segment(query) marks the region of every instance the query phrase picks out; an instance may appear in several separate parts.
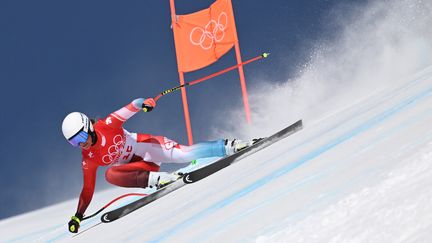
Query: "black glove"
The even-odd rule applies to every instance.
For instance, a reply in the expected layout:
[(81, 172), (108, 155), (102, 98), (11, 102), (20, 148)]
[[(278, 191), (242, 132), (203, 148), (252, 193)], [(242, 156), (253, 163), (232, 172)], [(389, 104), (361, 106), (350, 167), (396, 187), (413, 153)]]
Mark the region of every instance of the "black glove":
[(83, 215), (76, 213), (75, 215), (71, 217), (71, 219), (68, 224), (68, 228), (71, 233), (77, 233), (80, 226), (80, 223), (83, 217)]
[(152, 98), (148, 98), (143, 102), (142, 107), (143, 111), (145, 112), (149, 112), (153, 110), (153, 109), (156, 105), (156, 101)]

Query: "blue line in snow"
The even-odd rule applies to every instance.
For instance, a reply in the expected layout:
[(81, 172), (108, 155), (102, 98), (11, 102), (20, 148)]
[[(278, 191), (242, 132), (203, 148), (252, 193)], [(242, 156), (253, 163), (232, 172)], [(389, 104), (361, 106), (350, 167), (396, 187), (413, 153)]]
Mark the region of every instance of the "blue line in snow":
[[(236, 223), (243, 218), (253, 212), (260, 208), (265, 206), (278, 199), (284, 197), (291, 192), (316, 178), (323, 177), (325, 173), (329, 174), (332, 170), (328, 169), (327, 171), (323, 171), (320, 177), (315, 176), (310, 178), (309, 180), (302, 184), (296, 183), (287, 187), (278, 194), (264, 200), (253, 207), (245, 210), (225, 221), (220, 223), (220, 225), (212, 228), (203, 233), (198, 237), (191, 241), (195, 242), (199, 242), (204, 239), (208, 238), (212, 235), (215, 235), (222, 231), (225, 228)], [(398, 131), (407, 127), (415, 126), (419, 123), (424, 121), (426, 118), (430, 118), (432, 109), (428, 109), (426, 114), (422, 114), (419, 116), (411, 118), (410, 120), (395, 128), (390, 130), (375, 139), (374, 138), (372, 143), (368, 143), (365, 147), (360, 149), (355, 153), (350, 157), (353, 158), (361, 154), (366, 150), (374, 146), (378, 143), (384, 142), (382, 140), (387, 140)], [(418, 144), (424, 143), (425, 141), (429, 141), (432, 135), (432, 131), (428, 132), (426, 137), (422, 137), (413, 144), (412, 143), (411, 147)], [(336, 167), (341, 164), (344, 164), (351, 159), (347, 159), (343, 161), (340, 161), (336, 164), (332, 164), (332, 167)], [(319, 203), (323, 199), (322, 197), (317, 200), (313, 202), (307, 207), (305, 206), (304, 208), (312, 207), (315, 204)], [(332, 192), (331, 191), (327, 193), (332, 195), (334, 198), (341, 189), (337, 189)], [(370, 176), (370, 174), (375, 174), (375, 171), (369, 171), (361, 176)], [(276, 227), (271, 225), (266, 227), (268, 229)], [(345, 183), (341, 188), (348, 187)], [(277, 223), (278, 227), (280, 227), (280, 223)], [(259, 233), (256, 235), (265, 234), (263, 233)], [(291, 215), (289, 216), (292, 218), (295, 216)], [(296, 213), (293, 215), (300, 214), (301, 213)], [(266, 232), (266, 230), (262, 230), (262, 232)], [(328, 197), (326, 194), (324, 197)], [(397, 155), (395, 159), (399, 156)], [(304, 180), (299, 181), (303, 182)], [(374, 169), (378, 171), (380, 170)]]
[[(369, 100), (369, 104), (367, 106), (363, 106), (352, 114), (359, 114), (367, 112), (376, 107), (377, 103), (383, 100), (388, 100), (401, 94), (400, 93), (417, 85), (428, 78), (430, 76), (429, 72), (427, 77), (423, 76), (425, 75), (420, 76), (405, 84), (400, 87), (394, 89), (390, 92), (385, 93), (387, 94), (380, 95), (377, 93)], [(323, 131), (319, 134), (313, 137), (316, 138), (324, 135), (348, 122), (353, 120), (354, 115), (352, 115), (342, 122), (336, 125), (330, 127)], [(283, 152), (273, 156), (272, 159), (277, 158), (280, 156), (288, 154), (295, 149), (303, 146), (311, 142), (311, 137), (304, 142), (298, 144), (287, 150)], [(163, 217), (167, 219), (178, 213), (176, 212), (181, 212), (182, 210), (180, 207), (170, 211), (164, 212)], [(250, 168), (246, 170), (241, 172), (240, 177), (242, 173), (243, 174), (249, 174), (259, 170), (259, 166), (255, 168)], [(200, 198), (205, 198), (209, 195), (215, 193), (211, 190), (207, 190)], [(140, 234), (136, 231), (131, 238), (126, 238), (125, 240), (135, 239)], [(266, 160), (258, 164), (258, 165), (262, 165), (269, 162)], [(145, 222), (152, 225), (151, 221)], [(199, 202), (199, 199), (194, 200)], [(379, 100), (377, 99), (379, 96)]]
[(388, 118), (424, 98), (428, 97), (432, 91), (432, 87), (415, 96), (411, 97), (390, 109), (376, 116), (365, 123), (355, 128), (331, 142), (307, 154), (294, 162), (267, 176), (258, 180), (236, 193), (235, 193), (205, 209), (186, 220), (162, 233), (159, 237), (155, 238), (150, 242), (159, 242), (164, 240), (184, 229), (190, 226), (201, 219), (206, 217), (212, 214), (218, 210), (232, 203), (274, 180), (322, 154), (329, 150), (363, 132), (378, 124)]

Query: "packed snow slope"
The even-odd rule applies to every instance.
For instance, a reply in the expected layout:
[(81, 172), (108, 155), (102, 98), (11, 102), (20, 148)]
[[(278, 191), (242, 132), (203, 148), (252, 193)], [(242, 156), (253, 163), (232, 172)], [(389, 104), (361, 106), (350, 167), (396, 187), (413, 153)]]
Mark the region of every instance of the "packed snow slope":
[[(304, 124), (303, 130), (201, 181), (184, 187), (112, 223), (104, 224), (96, 217), (83, 222), (79, 234), (69, 234), (66, 224), (77, 205), (75, 200), (0, 221), (0, 242), (255, 242), (429, 242), (432, 237), (432, 112), (432, 11), (431, 2), (407, 1), (372, 1), (366, 7), (350, 12), (348, 6), (340, 6), (351, 19), (338, 15), (335, 19), (344, 19), (336, 38), (317, 46), (309, 64), (299, 71), (298, 76), (283, 84), (272, 85), (263, 81), (262, 87), (254, 87), (251, 92), (254, 125), (241, 130), (237, 129), (243, 118), (241, 108), (224, 117), (240, 117), (222, 125), (223, 129), (214, 131), (215, 136), (233, 136), (245, 138), (268, 135), (301, 118)], [(130, 191), (144, 192), (138, 189), (132, 190), (117, 188), (96, 194), (87, 213), (92, 213), (115, 197)], [(136, 199), (126, 198), (109, 208), (111, 209)]]
[[(79, 235), (75, 236), (67, 232), (65, 222), (76, 202), (72, 201), (31, 213), (5, 220), (0, 223), (2, 241), (22, 242), (41, 241), (64, 241), (153, 242), (241, 242), (250, 241), (271, 242), (275, 241), (306, 242), (354, 241), (359, 242), (427, 242), (432, 236), (432, 192), (430, 188), (432, 181), (432, 131), (430, 127), (432, 120), (432, 66), (390, 89), (374, 93), (355, 103), (349, 104), (343, 109), (331, 112), (321, 119), (310, 123), (304, 121), (305, 129), (195, 184), (189, 185), (117, 221), (107, 224), (99, 224), (99, 218), (84, 221)], [(98, 194), (94, 200), (98, 202), (107, 201), (114, 195), (124, 191), (115, 190)], [(96, 210), (101, 204), (95, 203), (88, 212)]]

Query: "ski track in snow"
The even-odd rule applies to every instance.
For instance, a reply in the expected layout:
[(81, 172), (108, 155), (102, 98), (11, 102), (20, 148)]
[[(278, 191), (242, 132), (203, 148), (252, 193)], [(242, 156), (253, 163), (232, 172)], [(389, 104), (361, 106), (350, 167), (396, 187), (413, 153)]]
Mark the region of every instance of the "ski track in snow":
[[(400, 198), (400, 195), (412, 194), (411, 190), (417, 187), (422, 188), (432, 175), (432, 166), (430, 162), (432, 158), (432, 144), (430, 141), (425, 148), (413, 156), (414, 161), (408, 160), (406, 165), (387, 173), (387, 178), (376, 186), (365, 188), (359, 192), (352, 194), (321, 212), (307, 217), (285, 229), (274, 229), (275, 233), (270, 233), (270, 236), (263, 236), (258, 238), (258, 242), (275, 242), (292, 240), (296, 242), (316, 242), (317, 240), (327, 242), (379, 242), (385, 239), (388, 242), (419, 242), (427, 238), (420, 235), (417, 239), (414, 233), (424, 231), (430, 238), (430, 233), (426, 233), (432, 225), (419, 225), (415, 222), (424, 217), (431, 223), (430, 207), (432, 195), (432, 190), (422, 191), (415, 197)], [(380, 227), (363, 227), (371, 223)], [(411, 184), (406, 184), (408, 178)]]
[[(349, 131), (338, 138), (309, 153), (293, 163), (287, 163), (287, 166), (274, 171), (274, 173), (266, 176), (258, 180), (252, 184), (227, 198), (225, 198), (221, 201), (217, 202), (210, 207), (202, 211), (201, 211), (172, 228), (169, 228), (158, 237), (151, 241), (157, 242), (162, 241), (187, 227), (194, 225), (197, 221), (202, 220), (207, 217), (207, 216), (241, 198), (259, 188), (275, 180), (305, 163), (306, 163), (336, 146), (370, 129), (396, 114), (415, 105), (418, 102), (430, 97), (432, 91), (432, 87), (428, 87), (427, 89), (410, 97), (398, 104), (391, 107), (387, 110), (367, 121), (363, 124)], [(216, 230), (212, 229), (206, 234), (200, 237), (201, 240), (208, 238), (210, 233), (215, 234), (222, 230), (226, 227), (226, 222)], [(278, 158), (288, 156), (290, 151), (288, 151), (283, 154), (272, 157), (263, 163), (268, 163)], [(410, 82), (408, 86), (419, 83), (417, 79), (415, 82)], [(402, 88), (396, 90), (399, 92), (406, 89), (406, 85)], [(426, 114), (430, 119), (431, 112)], [(394, 132), (397, 132), (401, 129), (395, 129)], [(381, 140), (385, 137), (381, 135)], [(253, 209), (248, 209), (248, 211), (253, 211)], [(285, 196), (282, 193), (281, 196)]]
[[(278, 220), (259, 227), (255, 232), (238, 233), (231, 241), (286, 242), (369, 242), (389, 241), (394, 242), (418, 242), (430, 237), (427, 230), (432, 227), (431, 223), (416, 224), (419, 218), (423, 222), (431, 222), (430, 209), (432, 193), (424, 188), (432, 174), (432, 166), (429, 162), (432, 156), (432, 130), (426, 129), (419, 134), (409, 135), (414, 131), (427, 126), (432, 120), (432, 67), (427, 69), (417, 77), (395, 89), (370, 95), (365, 99), (309, 124), (305, 121), (304, 130), (198, 183), (189, 186), (160, 200), (165, 203), (177, 195), (192, 193), (189, 200), (179, 202), (173, 207), (166, 207), (161, 211), (157, 204), (153, 204), (130, 215), (131, 220), (126, 231), (106, 233), (105, 238), (114, 241), (137, 241), (162, 242), (175, 240), (196, 242), (220, 240), (225, 235), (249, 221), (254, 221), (263, 211)], [(69, 241), (71, 236), (67, 231), (66, 226), (55, 221), (35, 230), (7, 239), (7, 242), (40, 242)], [(83, 222), (80, 235), (74, 235), (73, 240), (97, 239), (108, 225), (98, 224), (100, 218), (96, 217)], [(285, 214), (272, 213), (271, 208), (279, 205), (280, 201), (290, 201), (304, 193), (312, 195), (310, 199), (287, 207)], [(318, 186), (326, 183), (357, 166), (365, 158), (366, 165), (330, 187), (320, 190)], [(397, 150), (381, 154), (376, 151), (393, 143), (399, 146)], [(215, 186), (217, 181), (229, 173), (237, 174), (235, 178), (226, 178), (223, 186)], [(139, 214), (147, 213), (158, 216), (136, 221)], [(304, 175), (294, 180), (290, 178), (306, 168), (310, 167)], [(163, 222), (167, 222), (178, 215), (179, 219), (162, 228)], [(28, 220), (24, 215), (11, 219), (19, 222)], [(136, 199), (130, 198), (115, 204), (119, 206)], [(254, 196), (271, 190), (275, 191), (264, 197)], [(341, 146), (346, 146), (347, 152), (338, 152)], [(194, 188), (206, 188), (198, 193), (194, 193)], [(213, 220), (216, 216), (227, 212), (226, 216)], [(128, 216), (118, 221), (129, 222)], [(370, 222), (374, 222), (375, 227), (366, 227)], [(373, 155), (375, 163), (367, 163)], [(415, 196), (403, 198), (411, 194), (416, 190)], [(6, 225), (8, 220), (2, 220), (0, 224)], [(291, 183), (281, 186), (286, 179)], [(141, 227), (134, 224), (141, 221)], [(331, 163), (325, 162), (330, 157)], [(246, 203), (247, 207), (239, 206)]]
[[(161, 234), (161, 237), (153, 239), (156, 242), (161, 241), (173, 234), (193, 224), (193, 222), (201, 220), (201, 219), (226, 205), (227, 205), (248, 193), (255, 190), (262, 185), (270, 182), (280, 176), (294, 169), (313, 158), (304, 158), (293, 165), (290, 165), (288, 170), (279, 170), (275, 172), (277, 175), (266, 176), (249, 187), (244, 189), (228, 198), (216, 203), (211, 207), (189, 218), (183, 222)], [(327, 146), (323, 146), (322, 149), (311, 154), (314, 157), (325, 152), (338, 144), (347, 140), (359, 133), (370, 128), (370, 127), (405, 108), (411, 105), (415, 102), (430, 94), (430, 90), (419, 94), (406, 100), (394, 108), (390, 108), (390, 112), (385, 112), (371, 121), (370, 124), (355, 129), (346, 136), (341, 138), (341, 140), (331, 143)], [(360, 110), (355, 115), (351, 114), (352, 117), (355, 117), (362, 113), (366, 112), (376, 106), (376, 104), (391, 97), (396, 95), (410, 87), (424, 80), (424, 78), (417, 78), (414, 82), (410, 82), (392, 92), (390, 92), (384, 96), (376, 96), (381, 98), (375, 101), (369, 106), (362, 106)], [(282, 154), (279, 154), (263, 162), (258, 166), (250, 170), (242, 171), (241, 174), (248, 174), (259, 169), (261, 165), (265, 164), (277, 158), (286, 156), (293, 151), (289, 149)], [(226, 226), (227, 222), (222, 223), (217, 229), (212, 229), (207, 233), (195, 240), (206, 239), (211, 235), (223, 230)], [(210, 194), (215, 193), (211, 190), (203, 195), (204, 199)], [(177, 214), (176, 210), (165, 214), (168, 216)], [(138, 235), (126, 239), (130, 240), (136, 239), (139, 237), (139, 233), (134, 233)], [(337, 125), (322, 133), (325, 134), (329, 132), (327, 131), (336, 129)], [(382, 137), (374, 139), (376, 140), (385, 138), (385, 136), (380, 136)], [(247, 209), (248, 213), (254, 209)], [(394, 131), (398, 131), (400, 129), (394, 129)], [(191, 202), (192, 205), (197, 202)], [(266, 183), (262, 183), (264, 179)], [(184, 209), (183, 206), (180, 211)], [(338, 124), (339, 127), (342, 124)]]

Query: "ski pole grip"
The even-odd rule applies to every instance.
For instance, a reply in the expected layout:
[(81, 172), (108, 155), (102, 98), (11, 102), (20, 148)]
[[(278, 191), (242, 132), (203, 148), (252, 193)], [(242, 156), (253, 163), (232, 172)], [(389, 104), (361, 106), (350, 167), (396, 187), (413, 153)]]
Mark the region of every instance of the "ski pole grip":
[(153, 106), (150, 106), (143, 104), (143, 109), (142, 107), (143, 112), (149, 112), (153, 110)]

